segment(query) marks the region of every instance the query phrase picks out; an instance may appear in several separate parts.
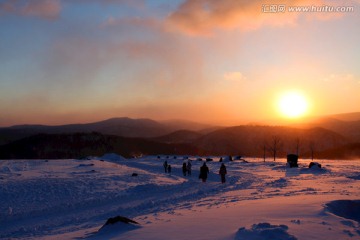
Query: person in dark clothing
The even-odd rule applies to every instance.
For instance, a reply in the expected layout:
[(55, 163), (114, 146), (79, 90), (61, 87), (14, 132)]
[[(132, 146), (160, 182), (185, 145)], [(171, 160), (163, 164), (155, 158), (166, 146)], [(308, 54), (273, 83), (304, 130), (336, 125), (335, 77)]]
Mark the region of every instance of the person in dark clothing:
[(183, 175), (186, 176), (187, 170), (187, 166), (185, 162), (184, 161), (182, 168)]
[(225, 167), (224, 163), (222, 163), (220, 168), (219, 173), (221, 177), (221, 182), (224, 183), (226, 182), (225, 175), (227, 174), (226, 165)]
[(202, 179), (202, 182), (206, 182), (209, 171), (209, 169), (206, 164), (205, 162), (203, 165), (203, 166), (200, 167), (200, 172), (199, 179)]
[(168, 170), (168, 164), (166, 160), (163, 164), (163, 165), (165, 172), (166, 174)]
[(167, 167), (167, 172), (170, 173), (171, 173), (171, 165), (169, 163)]
[(187, 170), (188, 176), (191, 176), (192, 165), (190, 161), (188, 161), (187, 166)]

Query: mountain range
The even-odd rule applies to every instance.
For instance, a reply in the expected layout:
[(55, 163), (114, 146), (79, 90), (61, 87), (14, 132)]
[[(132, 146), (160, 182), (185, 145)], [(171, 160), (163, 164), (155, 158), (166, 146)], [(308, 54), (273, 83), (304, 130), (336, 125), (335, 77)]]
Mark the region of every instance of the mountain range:
[(264, 154), (270, 158), (273, 140), (278, 138), (277, 155), (282, 157), (289, 153), (298, 153), (303, 157), (310, 157), (313, 153), (315, 157), (328, 158), (360, 158), (360, 113), (351, 113), (328, 116), (316, 119), (304, 124), (289, 126), (267, 126), (245, 125), (230, 127), (213, 126), (189, 121), (178, 120), (161, 122), (148, 119), (114, 118), (98, 122), (83, 124), (75, 124), (56, 126), (34, 125), (21, 125), (0, 128), (0, 159), (37, 158), (77, 158), (92, 155), (100, 155), (107, 152), (115, 152), (126, 157), (153, 154), (165, 154), (212, 155), (237, 155), (262, 157)]
[(0, 128), (0, 145), (41, 133), (56, 134), (81, 132), (85, 133), (98, 132), (103, 134), (114, 135), (125, 137), (136, 137), (145, 138), (162, 136), (181, 129), (198, 130), (204, 130), (213, 126), (187, 121), (179, 121), (181, 120), (159, 122), (149, 119), (133, 119), (126, 117), (121, 118), (113, 118), (102, 121), (83, 124), (72, 124), (55, 126), (37, 125), (19, 125), (8, 127), (4, 127)]

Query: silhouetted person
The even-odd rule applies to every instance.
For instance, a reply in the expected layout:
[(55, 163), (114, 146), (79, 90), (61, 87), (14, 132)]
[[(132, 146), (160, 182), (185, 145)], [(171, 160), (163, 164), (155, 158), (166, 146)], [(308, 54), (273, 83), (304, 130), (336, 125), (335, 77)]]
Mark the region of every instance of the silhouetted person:
[(168, 164), (166, 160), (163, 164), (163, 165), (165, 172), (166, 174), (168, 169)]
[(202, 182), (206, 182), (209, 171), (209, 169), (206, 164), (205, 162), (203, 165), (203, 166), (200, 167), (200, 173), (199, 178), (202, 179)]
[(182, 166), (182, 171), (184, 176), (186, 176), (187, 168), (185, 161)]
[(224, 183), (226, 182), (225, 175), (227, 174), (226, 165), (225, 167), (224, 163), (222, 163), (220, 168), (219, 173), (221, 177), (221, 182)]
[(167, 167), (167, 172), (170, 173), (171, 173), (171, 165), (169, 163)]
[(190, 177), (191, 175), (192, 165), (190, 161), (188, 161), (187, 166), (187, 172)]

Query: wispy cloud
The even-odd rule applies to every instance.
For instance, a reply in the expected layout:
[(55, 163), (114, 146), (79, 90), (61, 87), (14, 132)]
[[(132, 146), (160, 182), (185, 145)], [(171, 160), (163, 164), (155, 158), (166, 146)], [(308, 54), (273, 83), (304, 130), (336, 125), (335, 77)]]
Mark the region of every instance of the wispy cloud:
[(355, 76), (354, 75), (350, 73), (342, 74), (335, 74), (333, 73), (327, 76), (322, 79), (324, 82), (341, 83), (348, 85), (355, 82), (356, 80)]
[[(292, 6), (322, 6), (323, 4), (332, 5), (336, 3), (323, 0), (280, 0), (276, 2), (257, 0), (247, 1), (249, 0), (224, 0), (220, 1), (216, 0), (187, 0), (168, 16), (168, 23), (176, 30), (189, 35), (211, 35), (218, 30), (230, 30), (237, 29), (246, 31), (256, 29), (265, 25), (272, 26), (291, 25), (295, 24), (301, 12), (289, 12), (287, 11), (275, 13), (263, 13), (263, 5), (284, 5), (285, 7)], [(339, 16), (339, 13), (311, 13), (311, 18), (315, 17), (324, 20)]]
[(42, 18), (52, 20), (58, 18), (60, 14), (61, 10), (61, 4), (60, 0), (38, 0), (34, 1), (26, 0), (6, 0), (0, 4), (0, 14), (14, 14), (24, 16), (30, 16)]
[(225, 80), (235, 82), (240, 82), (247, 79), (246, 78), (241, 72), (240, 72), (237, 71), (233, 72), (228, 72), (224, 73), (224, 76), (223, 76)]
[(127, 6), (131, 8), (141, 10), (145, 9), (145, 0), (78, 0), (74, 1), (70, 0), (5, 0), (0, 3), (0, 15), (13, 14), (21, 16), (34, 17), (38, 17), (44, 19), (51, 20), (55, 20), (60, 16), (62, 9), (62, 5), (69, 3), (82, 4), (89, 4), (90, 2), (97, 3), (103, 5), (108, 5), (113, 4)]

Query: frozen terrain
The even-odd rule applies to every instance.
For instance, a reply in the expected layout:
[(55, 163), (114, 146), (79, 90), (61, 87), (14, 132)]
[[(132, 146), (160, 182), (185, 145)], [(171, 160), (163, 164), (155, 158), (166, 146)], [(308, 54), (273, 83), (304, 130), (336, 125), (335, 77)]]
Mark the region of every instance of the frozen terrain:
[[(7, 239), (137, 239), (215, 239), (219, 240), (262, 239), (360, 239), (360, 161), (345, 161), (317, 160), (323, 168), (306, 168), (311, 160), (299, 160), (300, 168), (287, 168), (283, 158), (276, 161), (248, 158), (244, 161), (225, 162), (228, 172), (225, 185), (220, 183), (218, 156), (211, 162), (206, 162), (211, 171), (205, 184), (198, 179), (200, 167), (204, 161), (198, 161), (196, 157), (190, 157), (193, 171), (191, 176), (183, 176), (181, 169), (185, 156), (151, 156), (135, 159), (125, 159), (114, 154), (109, 154), (101, 157), (92, 157), (86, 160), (8, 160), (0, 161), (0, 239)], [(108, 219), (120, 215), (136, 220), (140, 225), (117, 223), (101, 228)], [(162, 165), (166, 159), (172, 167), (172, 174), (165, 173)]]

